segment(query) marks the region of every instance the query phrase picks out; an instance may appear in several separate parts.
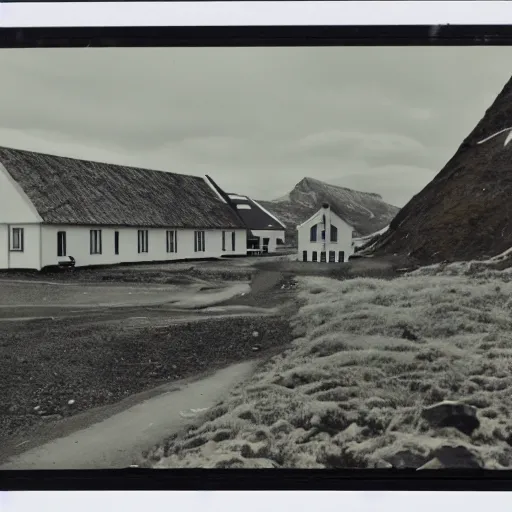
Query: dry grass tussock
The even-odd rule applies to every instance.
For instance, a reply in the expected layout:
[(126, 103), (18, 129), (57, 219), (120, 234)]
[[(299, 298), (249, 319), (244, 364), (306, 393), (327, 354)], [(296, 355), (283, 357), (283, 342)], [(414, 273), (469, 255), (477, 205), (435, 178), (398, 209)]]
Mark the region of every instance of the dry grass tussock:
[[(455, 271), (453, 267), (447, 271), (424, 269), (394, 280), (356, 279), (341, 282), (325, 278), (303, 278), (299, 280), (300, 296), (304, 304), (294, 320), (295, 340), (290, 348), (268, 362), (247, 382), (235, 389), (227, 400), (209, 411), (200, 423), (170, 440), (152, 455), (152, 467), (293, 467), (297, 468), (372, 467), (385, 461), (397, 466), (419, 466), (427, 461), (439, 446), (465, 446), (486, 468), (512, 467), (512, 393), (512, 284), (509, 273), (485, 269), (480, 272)], [(478, 408), (480, 427), (469, 436), (453, 428), (433, 429), (421, 417), (421, 408), (442, 400), (461, 400)]]

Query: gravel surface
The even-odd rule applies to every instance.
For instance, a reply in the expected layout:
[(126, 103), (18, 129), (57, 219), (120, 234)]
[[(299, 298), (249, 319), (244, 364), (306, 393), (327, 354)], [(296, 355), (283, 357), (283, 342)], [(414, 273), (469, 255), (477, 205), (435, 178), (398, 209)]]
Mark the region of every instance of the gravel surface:
[[(279, 272), (255, 271), (247, 260), (236, 261), (190, 262), (171, 264), (91, 269), (60, 273), (0, 273), (0, 287), (2, 278), (11, 279), (75, 282), (88, 286), (104, 281), (113, 285), (118, 282), (182, 284), (203, 281), (208, 286), (223, 282), (253, 279), (250, 292), (226, 301), (222, 305), (254, 306), (268, 308), (279, 307), (279, 316), (242, 316), (227, 318), (212, 318), (172, 324), (162, 325), (162, 321), (129, 323), (115, 319), (105, 310), (106, 319), (100, 323), (85, 312), (78, 312), (79, 318), (61, 318), (26, 321), (2, 322), (0, 330), (0, 444), (10, 445), (28, 437), (37, 437), (42, 428), (48, 429), (59, 420), (98, 406), (113, 404), (133, 394), (152, 389), (164, 383), (197, 376), (247, 359), (266, 357), (278, 352), (292, 340), (289, 319), (296, 308), (294, 279)], [(75, 287), (56, 286), (45, 289), (45, 305), (48, 301), (47, 294), (55, 292), (61, 299)], [(69, 300), (73, 305), (77, 300), (73, 295)]]
[(74, 270), (45, 270), (41, 272), (31, 271), (18, 271), (0, 272), (0, 280), (5, 279), (42, 280), (56, 282), (99, 282), (150, 283), (183, 285), (205, 280), (230, 281), (250, 280), (254, 271), (250, 262), (239, 262), (235, 260), (220, 260), (218, 261), (207, 261), (117, 266), (101, 268), (78, 268)]
[(402, 274), (401, 269), (406, 268), (411, 268), (412, 264), (407, 258), (397, 257), (364, 258), (357, 258), (343, 264), (325, 263), (316, 263), (288, 260), (261, 261), (254, 264), (255, 271), (266, 272), (278, 272), (284, 275), (290, 275), (313, 276), (328, 277), (340, 280), (352, 279), (358, 277), (387, 278), (395, 278)]
[[(41, 321), (7, 324), (0, 330), (0, 442), (26, 434), (39, 425), (101, 405), (114, 403), (129, 395), (155, 387), (163, 383), (196, 375), (240, 361), (263, 355), (287, 344), (292, 338), (287, 318), (279, 317), (238, 317), (226, 319), (212, 319), (160, 327), (133, 327), (117, 323), (98, 325), (77, 325), (71, 320)], [(258, 352), (252, 349), (259, 344)]]

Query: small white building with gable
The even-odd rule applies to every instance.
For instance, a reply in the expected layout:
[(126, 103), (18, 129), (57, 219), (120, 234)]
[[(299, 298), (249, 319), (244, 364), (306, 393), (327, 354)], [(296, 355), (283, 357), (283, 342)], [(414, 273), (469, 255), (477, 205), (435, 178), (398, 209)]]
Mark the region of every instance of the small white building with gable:
[(324, 203), (321, 209), (306, 221), (297, 227), (298, 233), (298, 258), (300, 261), (317, 262), (327, 262), (338, 263), (347, 262), (350, 255), (354, 254), (354, 248), (352, 243), (354, 228), (346, 222), (334, 212), (330, 208), (329, 204)]
[(230, 202), (238, 215), (243, 221), (248, 228), (248, 251), (260, 250), (264, 253), (275, 253), (285, 242), (285, 232), (286, 226), (275, 216), (255, 200), (243, 195), (230, 193), (228, 196)]

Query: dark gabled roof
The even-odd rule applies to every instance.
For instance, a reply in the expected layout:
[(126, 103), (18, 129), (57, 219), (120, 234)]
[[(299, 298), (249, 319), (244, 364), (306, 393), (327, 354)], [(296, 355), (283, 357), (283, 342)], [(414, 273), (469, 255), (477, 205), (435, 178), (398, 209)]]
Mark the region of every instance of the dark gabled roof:
[(202, 177), (193, 176), (89, 161), (0, 147), (0, 161), (10, 175), (21, 187), (33, 204), (45, 223), (58, 224), (135, 226), (148, 227), (208, 228), (246, 228), (228, 204), (222, 201)]
[[(250, 230), (284, 230), (285, 226), (280, 221), (265, 210), (257, 203), (253, 200), (245, 196), (233, 193), (229, 193), (228, 196), (231, 202), (236, 209), (238, 214), (242, 219)], [(247, 208), (239, 209), (236, 207), (243, 204)]]

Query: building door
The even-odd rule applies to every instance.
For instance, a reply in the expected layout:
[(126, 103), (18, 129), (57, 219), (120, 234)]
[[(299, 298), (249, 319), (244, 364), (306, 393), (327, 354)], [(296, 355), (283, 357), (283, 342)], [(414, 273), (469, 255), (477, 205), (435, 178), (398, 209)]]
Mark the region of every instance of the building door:
[(268, 238), (263, 238), (263, 248), (262, 246), (263, 253), (268, 253), (269, 251), (269, 247), (268, 249), (270, 239)]
[(57, 255), (58, 257), (62, 257), (67, 256), (66, 237), (66, 232), (60, 230), (57, 234)]
[(335, 262), (335, 251), (329, 251), (329, 262)]
[(115, 255), (118, 255), (119, 253), (119, 233), (120, 232), (116, 231), (114, 233), (114, 249)]
[(344, 251), (339, 251), (339, 256), (338, 260), (339, 262), (343, 262), (345, 261), (344, 256)]
[(322, 262), (326, 262), (326, 252), (324, 251), (323, 250), (320, 254), (320, 261)]
[(307, 252), (305, 249), (303, 252), (303, 261), (306, 262), (307, 262), (308, 258), (307, 257)]
[(317, 262), (317, 251), (313, 251), (312, 254), (312, 260), (313, 262)]

